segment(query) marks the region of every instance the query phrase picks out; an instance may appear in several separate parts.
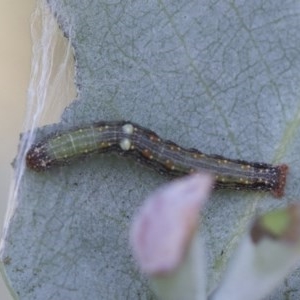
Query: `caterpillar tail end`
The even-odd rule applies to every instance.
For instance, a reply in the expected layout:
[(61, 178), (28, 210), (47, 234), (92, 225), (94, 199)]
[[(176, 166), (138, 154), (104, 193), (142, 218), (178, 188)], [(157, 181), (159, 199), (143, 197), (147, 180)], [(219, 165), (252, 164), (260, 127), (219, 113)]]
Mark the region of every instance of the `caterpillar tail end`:
[(284, 164), (277, 166), (278, 174), (278, 181), (276, 185), (271, 191), (272, 195), (277, 198), (281, 198), (284, 194), (284, 191), (286, 183), (286, 178), (288, 171), (289, 168), (288, 165)]
[(47, 155), (43, 146), (43, 145), (39, 144), (35, 145), (27, 152), (26, 157), (26, 164), (28, 168), (37, 172), (39, 172), (47, 170), (51, 165), (51, 161)]

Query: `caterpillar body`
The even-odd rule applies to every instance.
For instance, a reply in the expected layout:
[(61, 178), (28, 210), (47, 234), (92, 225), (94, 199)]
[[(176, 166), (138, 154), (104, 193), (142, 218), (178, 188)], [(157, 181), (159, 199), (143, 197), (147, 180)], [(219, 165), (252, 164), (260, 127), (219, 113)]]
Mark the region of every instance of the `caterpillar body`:
[(161, 174), (173, 177), (181, 176), (199, 171), (206, 171), (212, 173), (215, 178), (215, 187), (242, 190), (270, 191), (275, 197), (282, 197), (284, 190), (288, 166), (284, 164), (278, 165), (256, 162), (249, 162), (242, 160), (229, 159), (219, 155), (207, 155), (195, 149), (188, 149), (181, 147), (170, 141), (162, 139), (154, 132), (139, 125), (132, 122), (124, 121), (117, 121), (113, 122), (99, 122), (88, 126), (50, 135), (40, 142), (31, 147), (26, 156), (27, 167), (35, 171), (44, 171), (54, 166), (60, 166), (68, 164), (71, 161), (81, 157), (95, 153), (113, 152), (123, 156), (128, 156), (145, 165), (157, 171)]

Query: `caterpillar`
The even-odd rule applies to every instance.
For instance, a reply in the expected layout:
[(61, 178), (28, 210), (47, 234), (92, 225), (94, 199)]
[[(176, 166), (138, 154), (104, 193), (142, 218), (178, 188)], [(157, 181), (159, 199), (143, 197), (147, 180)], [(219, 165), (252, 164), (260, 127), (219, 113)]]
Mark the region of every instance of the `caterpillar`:
[(78, 158), (95, 153), (113, 152), (123, 156), (131, 157), (138, 162), (147, 166), (157, 171), (161, 174), (173, 177), (181, 176), (199, 171), (206, 171), (212, 173), (215, 178), (215, 188), (225, 188), (237, 190), (244, 190), (267, 191), (271, 192), (273, 196), (278, 197), (283, 196), (288, 168), (287, 164), (274, 165), (258, 162), (248, 162), (243, 160), (239, 160), (226, 158), (220, 155), (207, 155), (195, 149), (187, 149), (179, 146), (171, 141), (160, 138), (156, 133), (137, 124), (127, 121), (114, 121), (110, 122), (99, 122), (85, 127), (57, 133), (49, 136), (31, 147), (27, 153), (26, 158), (27, 167), (38, 172), (47, 170), (54, 166), (60, 166), (65, 165)]

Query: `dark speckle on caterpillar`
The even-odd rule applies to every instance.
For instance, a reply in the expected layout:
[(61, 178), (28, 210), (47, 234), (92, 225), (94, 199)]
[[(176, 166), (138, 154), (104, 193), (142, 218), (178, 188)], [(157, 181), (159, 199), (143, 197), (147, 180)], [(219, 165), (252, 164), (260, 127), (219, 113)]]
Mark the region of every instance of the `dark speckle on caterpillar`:
[(62, 166), (78, 158), (95, 153), (114, 152), (120, 155), (132, 157), (136, 161), (156, 170), (161, 174), (169, 175), (173, 177), (181, 176), (198, 171), (206, 171), (215, 175), (215, 188), (225, 188), (237, 190), (246, 190), (269, 191), (276, 197), (282, 197), (284, 190), (288, 166), (284, 164), (278, 165), (273, 165), (269, 164), (230, 159), (217, 155), (207, 155), (195, 149), (185, 149), (170, 141), (162, 139), (154, 132), (139, 125), (131, 122), (121, 121), (114, 122), (100, 122), (89, 126), (55, 134), (48, 137), (31, 147), (26, 156), (27, 166), (31, 169), (37, 171), (44, 171), (54, 166)]

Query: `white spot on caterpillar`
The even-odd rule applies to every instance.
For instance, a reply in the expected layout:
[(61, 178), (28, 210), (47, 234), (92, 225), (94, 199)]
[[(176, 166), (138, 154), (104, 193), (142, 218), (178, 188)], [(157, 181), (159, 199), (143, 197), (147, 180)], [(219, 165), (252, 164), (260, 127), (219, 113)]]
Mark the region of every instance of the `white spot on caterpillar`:
[[(134, 128), (132, 124), (129, 123), (122, 126), (123, 133), (124, 132), (126, 134), (132, 134), (134, 130)], [(127, 150), (129, 149), (125, 149), (123, 150)]]
[(121, 140), (119, 144), (122, 150), (126, 151), (130, 149), (131, 147), (131, 141), (129, 139), (125, 138)]
[(41, 160), (40, 164), (43, 168), (47, 167), (47, 162), (45, 160)]

